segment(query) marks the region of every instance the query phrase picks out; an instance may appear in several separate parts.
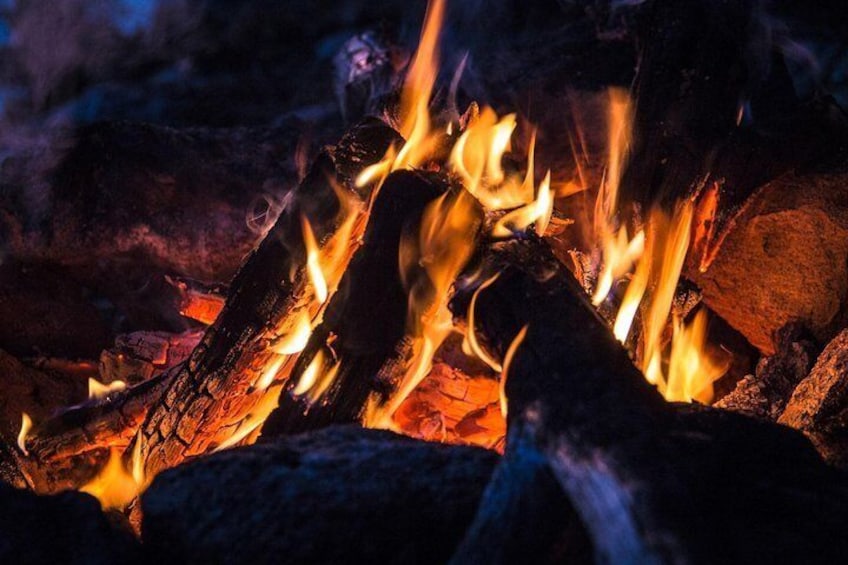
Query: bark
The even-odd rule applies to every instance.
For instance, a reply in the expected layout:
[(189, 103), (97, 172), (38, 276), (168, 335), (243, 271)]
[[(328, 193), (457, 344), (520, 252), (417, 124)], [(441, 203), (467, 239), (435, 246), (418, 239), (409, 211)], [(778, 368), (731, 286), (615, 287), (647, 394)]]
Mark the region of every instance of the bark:
[(333, 152), (320, 155), (310, 172), (294, 192), (288, 206), (261, 244), (253, 251), (232, 283), (225, 307), (161, 397), (151, 409), (141, 430), (142, 452), (148, 477), (189, 457), (210, 451), (229, 438), (238, 426), (264, 396), (265, 392), (254, 387), (272, 356), (269, 346), (277, 327), (297, 310), (307, 308), (311, 300), (302, 235), (301, 216), (308, 217), (319, 245), (327, 240), (336, 228), (341, 205), (333, 187), (334, 178), (352, 196), (362, 201), (368, 194), (352, 191), (352, 181), (358, 171), (381, 157), (390, 143), (397, 142), (397, 133), (381, 123), (373, 121), (352, 130)]
[[(399, 248), (403, 232), (418, 234), (421, 216), (426, 206), (448, 189), (448, 183), (443, 177), (417, 172), (395, 172), (387, 178), (371, 211), (363, 245), (352, 261), (326, 311), (323, 322), (313, 333), (307, 346), (298, 359), (287, 387), (288, 392), (295, 388), (319, 351), (327, 358), (341, 360), (341, 365), (332, 385), (320, 402), (314, 403), (305, 398), (296, 399), (290, 394), (281, 394), (279, 407), (263, 428), (263, 434), (275, 434), (312, 429), (333, 423), (358, 421), (372, 392), (386, 398), (392, 391), (404, 370), (409, 349), (409, 338), (405, 338), (407, 329), (408, 293), (401, 279), (400, 253)], [(478, 209), (476, 218), (468, 219), (479, 226), (482, 220), (482, 211)]]
[[(792, 560), (810, 558), (835, 559), (848, 545), (839, 535), (847, 518), (848, 483), (845, 477), (824, 464), (806, 440), (787, 429), (712, 409), (667, 404), (644, 379), (589, 303), (586, 295), (544, 244), (530, 240), (494, 245), (484, 262), (484, 273), (501, 272), (498, 280), (477, 298), (478, 330), (501, 356), (524, 325), (529, 328), (510, 365), (505, 387), (508, 400), (508, 432), (505, 462), (542, 457), (578, 513), (591, 540), (597, 562), (699, 562)], [(515, 524), (492, 520), (485, 514), (499, 507), (498, 499), (511, 500), (494, 482), (485, 495), (480, 512), (454, 562), (474, 562), (474, 549), (499, 536), (507, 537)], [(507, 556), (500, 553), (487, 562), (507, 562)], [(458, 312), (464, 311), (463, 301), (457, 301)]]

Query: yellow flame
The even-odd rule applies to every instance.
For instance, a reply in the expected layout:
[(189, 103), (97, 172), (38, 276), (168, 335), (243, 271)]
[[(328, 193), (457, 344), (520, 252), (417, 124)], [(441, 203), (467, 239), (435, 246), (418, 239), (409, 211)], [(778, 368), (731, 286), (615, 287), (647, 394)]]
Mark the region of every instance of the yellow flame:
[(29, 452), (26, 448), (26, 442), (29, 432), (32, 428), (33, 424), (32, 420), (28, 414), (24, 412), (22, 415), (22, 421), (20, 430), (17, 439), (17, 444), (19, 448), (24, 455), (28, 456)]
[[(431, 367), (433, 355), (443, 341), (454, 331), (452, 317), (448, 307), (449, 291), (456, 277), (469, 259), (474, 249), (476, 224), (474, 217), (476, 208), (474, 198), (465, 190), (443, 195), (427, 206), (422, 216), (420, 230), (416, 237), (404, 237), (400, 245), (402, 277), (404, 281), (415, 281), (409, 289), (409, 301), (407, 317), (407, 333), (413, 337), (413, 352), (411, 361), (395, 392), (386, 404), (366, 413), (366, 425), (385, 427), (396, 409), (428, 373)], [(425, 276), (412, 277), (406, 270), (413, 268), (423, 268)]]
[(90, 494), (98, 499), (104, 509), (124, 509), (134, 500), (140, 491), (140, 487), (133, 475), (138, 475), (137, 465), (133, 462), (133, 472), (128, 471), (122, 460), (121, 453), (117, 448), (110, 448), (108, 461), (93, 479), (78, 490)]
[(425, 21), (417, 50), (408, 71), (401, 94), (398, 129), (405, 142), (399, 151), (394, 147), (390, 148), (380, 162), (364, 169), (356, 179), (357, 186), (363, 186), (375, 182), (380, 183), (392, 171), (418, 166), (431, 157), (440, 142), (442, 132), (432, 132), (429, 110), (429, 104), (438, 72), (438, 41), (444, 16), (445, 0), (431, 0), (428, 5)]
[(632, 241), (628, 235), (626, 227), (617, 228), (618, 195), (623, 168), (631, 137), (631, 103), (627, 93), (619, 89), (611, 89), (608, 120), (609, 128), (608, 151), (608, 162), (603, 181), (597, 197), (594, 213), (595, 235), (600, 243), (603, 256), (603, 265), (592, 299), (593, 304), (598, 305), (605, 300), (612, 288), (614, 282), (629, 271), (642, 252), (644, 243), (643, 236), (637, 234)]
[(501, 413), (506, 419), (508, 412), (508, 406), (506, 392), (506, 384), (510, 367), (513, 359), (518, 349), (525, 339), (529, 325), (525, 325), (518, 333), (513, 340), (508, 348), (504, 357), (503, 369), (499, 384), (499, 396)]
[(554, 194), (550, 187), (551, 181), (550, 170), (548, 172), (540, 185), (536, 200), (527, 205), (512, 211), (506, 214), (495, 223), (492, 233), (495, 237), (510, 237), (516, 232), (526, 230), (530, 225), (535, 223), (535, 231), (540, 236), (544, 235), (551, 217), (553, 209)]
[(327, 284), (320, 266), (319, 255), (319, 249), (311, 226), (308, 220), (305, 216), (301, 216), (303, 237), (307, 253), (307, 272), (315, 294), (316, 300), (322, 304), (326, 301), (328, 294)]
[(261, 375), (256, 384), (256, 387), (261, 390), (266, 390), (273, 382), (288, 357), (285, 355), (275, 355), (269, 363), (265, 367)]
[(304, 394), (314, 386), (318, 379), (319, 373), (322, 371), (324, 362), (324, 356), (323, 352), (319, 350), (301, 376), (299, 381), (293, 391), (294, 395), (299, 396)]
[(502, 372), (502, 365), (488, 354), (480, 345), (476, 337), (475, 324), (475, 310), (477, 299), (482, 290), (489, 287), (496, 281), (500, 274), (497, 273), (479, 285), (473, 294), (468, 307), (467, 322), (468, 328), (464, 337), (462, 346), (463, 350), (466, 354), (472, 354), (485, 363), (496, 372)]
[(92, 378), (88, 378), (88, 397), (90, 400), (95, 399), (101, 399), (106, 397), (114, 392), (124, 391), (128, 386), (124, 381), (118, 380), (113, 381), (107, 384), (103, 384)]
[(675, 319), (673, 323), (673, 335), (668, 368), (668, 374), (665, 398), (671, 401), (677, 401), (709, 403), (713, 400), (713, 383), (725, 373), (729, 364), (729, 359), (705, 354), (707, 343), (707, 317), (706, 310), (700, 309), (689, 325), (684, 325), (681, 320)]
[(312, 326), (310, 316), (305, 310), (301, 310), (295, 317), (294, 326), (291, 330), (275, 339), (270, 346), (271, 351), (280, 355), (290, 355), (301, 352), (306, 346), (312, 333)]

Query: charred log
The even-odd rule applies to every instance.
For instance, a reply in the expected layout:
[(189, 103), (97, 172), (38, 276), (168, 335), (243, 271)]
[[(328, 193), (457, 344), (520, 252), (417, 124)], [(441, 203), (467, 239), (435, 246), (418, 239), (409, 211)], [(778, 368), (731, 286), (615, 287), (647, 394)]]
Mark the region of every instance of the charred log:
[(142, 428), (142, 452), (148, 475), (177, 464), (188, 457), (209, 451), (225, 440), (263, 397), (265, 391), (254, 389), (270, 356), (270, 335), (295, 307), (303, 308), (308, 301), (308, 281), (302, 229), (302, 215), (308, 219), (319, 242), (326, 240), (336, 229), (342, 204), (334, 188), (336, 181), (345, 185), (350, 196), (361, 200), (368, 195), (351, 190), (355, 173), (380, 158), (391, 143), (397, 142), (397, 133), (375, 120), (353, 129), (340, 143), (333, 156), (327, 153), (320, 155), (305, 179), (292, 194), (290, 204), (260, 245), (249, 257), (232, 283), (224, 309), (157, 403), (152, 407)]
[[(592, 542), (595, 558), (604, 561), (681, 561), (696, 562), (793, 560), (813, 555), (832, 560), (847, 549), (839, 534), (846, 520), (847, 477), (824, 464), (806, 440), (789, 430), (718, 410), (668, 405), (644, 379), (594, 310), (578, 284), (542, 243), (531, 240), (494, 245), (483, 264), (485, 273), (500, 272), (500, 277), (477, 298), (478, 329), (494, 350), (503, 355), (525, 325), (528, 329), (508, 368), (505, 389), (508, 405), (508, 432), (505, 465), (522, 460), (511, 453), (533, 454), (544, 459), (578, 514)], [(514, 530), (515, 524), (489, 519), (486, 513), (500, 507), (499, 501), (516, 500), (494, 485), (487, 491), (471, 532), (454, 561), (474, 562), (474, 549)], [(496, 555), (488, 562), (507, 562), (506, 555)], [(464, 311), (463, 301), (457, 301), (458, 312)]]
[(392, 563), (437, 563), (446, 561), (473, 517), (479, 498), (498, 458), (494, 453), (477, 448), (450, 446), (422, 442), (380, 431), (350, 427), (336, 427), (212, 455), (161, 473), (142, 497), (144, 544), (155, 557), (169, 563), (264, 562), (279, 560), (296, 563), (369, 562)]
[[(296, 399), (290, 394), (281, 395), (279, 408), (270, 417), (263, 430), (263, 434), (288, 433), (312, 429), (330, 424), (358, 421), (369, 397), (374, 393), (385, 396), (391, 392), (392, 374), (405, 369), (404, 357), (408, 354), (408, 344), (404, 339), (407, 327), (408, 293), (401, 279), (400, 244), (403, 232), (417, 233), (423, 211), (432, 201), (448, 189), (445, 178), (432, 174), (402, 171), (394, 173), (387, 178), (371, 211), (363, 245), (353, 259), (325, 313), (324, 321), (313, 333), (307, 346), (298, 359), (287, 387), (289, 394), (298, 384), (320, 350), (325, 358), (340, 360), (341, 365), (330, 389), (317, 404), (306, 398)], [(478, 224), (483, 220), (481, 211), (476, 220)]]

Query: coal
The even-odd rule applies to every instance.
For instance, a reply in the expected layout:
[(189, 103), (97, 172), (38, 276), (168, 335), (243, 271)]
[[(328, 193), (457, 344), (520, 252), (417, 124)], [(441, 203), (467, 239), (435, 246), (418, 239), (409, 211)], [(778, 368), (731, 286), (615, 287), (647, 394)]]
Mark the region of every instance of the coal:
[(342, 426), (214, 454), (162, 472), (142, 496), (142, 540), (154, 560), (164, 563), (308, 563), (441, 563), (447, 560), (469, 524), (499, 456), (483, 449), (428, 443), (387, 432)]

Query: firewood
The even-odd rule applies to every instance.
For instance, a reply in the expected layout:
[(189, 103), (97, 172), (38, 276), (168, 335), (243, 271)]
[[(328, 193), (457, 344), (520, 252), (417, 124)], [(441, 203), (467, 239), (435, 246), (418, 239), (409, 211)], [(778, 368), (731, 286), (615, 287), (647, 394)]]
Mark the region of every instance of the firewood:
[(209, 285), (188, 279), (176, 277), (167, 277), (168, 282), (177, 289), (179, 296), (179, 311), (182, 316), (195, 320), (207, 326), (213, 323), (223, 308), (226, 298), (226, 287), (222, 285)]
[[(387, 395), (391, 392), (393, 373), (398, 379), (406, 367), (404, 358), (409, 352), (405, 338), (409, 299), (402, 280), (399, 252), (402, 233), (419, 229), (420, 218), (426, 206), (450, 186), (442, 176), (420, 172), (398, 171), (387, 178), (372, 209), (363, 244), (351, 263), (325, 313), (324, 320), (315, 330), (293, 369), (287, 388), (289, 392), (295, 388), (319, 351), (324, 357), (342, 360), (341, 365), (330, 388), (316, 404), (307, 398), (295, 399), (289, 394), (281, 394), (279, 407), (266, 423), (262, 434), (275, 434), (302, 431), (335, 423), (358, 421), (371, 393)], [(470, 217), (468, 222), (482, 223), (482, 211), (478, 208), (476, 218)]]
[(728, 233), (716, 257), (704, 273), (693, 264), (688, 270), (689, 277), (702, 288), (704, 303), (741, 333), (764, 354), (771, 355), (777, 351), (776, 332), (787, 323), (796, 322), (806, 327), (820, 343), (826, 343), (846, 321), (845, 298), (848, 294), (848, 265), (844, 259), (848, 254), (848, 203), (845, 198), (845, 184), (848, 179), (844, 172), (828, 167), (829, 172), (789, 173), (760, 188), (733, 220), (734, 226)]
[(819, 357), (810, 373), (795, 389), (779, 420), (781, 423), (803, 431), (811, 440), (828, 461), (843, 468), (848, 467), (848, 330), (844, 330), (832, 340)]
[[(491, 349), (502, 357), (523, 327), (528, 327), (508, 366), (505, 386), (508, 414), (507, 448), (503, 465), (542, 458), (572, 503), (592, 541), (595, 559), (604, 562), (741, 562), (808, 559), (835, 560), (848, 549), (848, 543), (840, 533), (848, 519), (848, 479), (825, 464), (798, 432), (719, 410), (666, 403), (647, 382), (591, 306), (585, 293), (544, 244), (531, 239), (493, 245), (483, 263), (483, 274), (498, 272), (501, 276), (477, 298), (477, 327)], [(453, 560), (458, 563), (476, 562), (474, 549), (510, 536), (516, 524), (490, 518), (492, 511), (511, 516), (503, 504), (514, 504), (522, 497), (509, 493), (509, 484), (488, 488), (471, 532)], [(470, 293), (459, 294), (455, 312), (464, 312)], [(506, 562), (505, 554), (495, 554), (487, 562)]]
[(151, 332), (141, 331), (121, 335), (116, 338), (114, 347), (103, 351), (100, 356), (100, 382), (105, 383), (120, 381), (132, 385), (148, 380), (156, 374), (160, 373), (184, 361), (200, 340), (202, 332), (190, 330), (180, 334), (173, 334), (165, 332)]
[(755, 374), (743, 377), (732, 391), (717, 401), (714, 406), (770, 421), (777, 421), (784, 410), (789, 399), (799, 382), (807, 376), (815, 359), (816, 346), (812, 341), (804, 337), (803, 330), (794, 323), (779, 331), (777, 340), (780, 345), (774, 355), (761, 358), (757, 365)]
[(319, 156), (308, 175), (293, 192), (288, 206), (260, 245), (252, 252), (231, 284), (227, 302), (222, 312), (149, 412), (141, 429), (142, 455), (148, 477), (189, 457), (210, 451), (229, 438), (237, 427), (265, 395), (265, 391), (255, 387), (266, 366), (272, 360), (271, 337), (286, 317), (307, 307), (310, 301), (301, 216), (308, 218), (318, 243), (326, 241), (335, 230), (342, 205), (335, 191), (336, 182), (353, 198), (363, 201), (368, 195), (368, 189), (353, 191), (353, 179), (362, 168), (379, 160), (390, 144), (398, 141), (398, 134), (380, 122), (371, 121), (352, 129), (331, 154), (326, 152)]
[(481, 494), (499, 457), (484, 449), (423, 442), (388, 432), (348, 426), (336, 427), (226, 451), (195, 460), (160, 474), (141, 498), (143, 545), (155, 559), (168, 563), (245, 562), (338, 563), (445, 563), (472, 519)]

